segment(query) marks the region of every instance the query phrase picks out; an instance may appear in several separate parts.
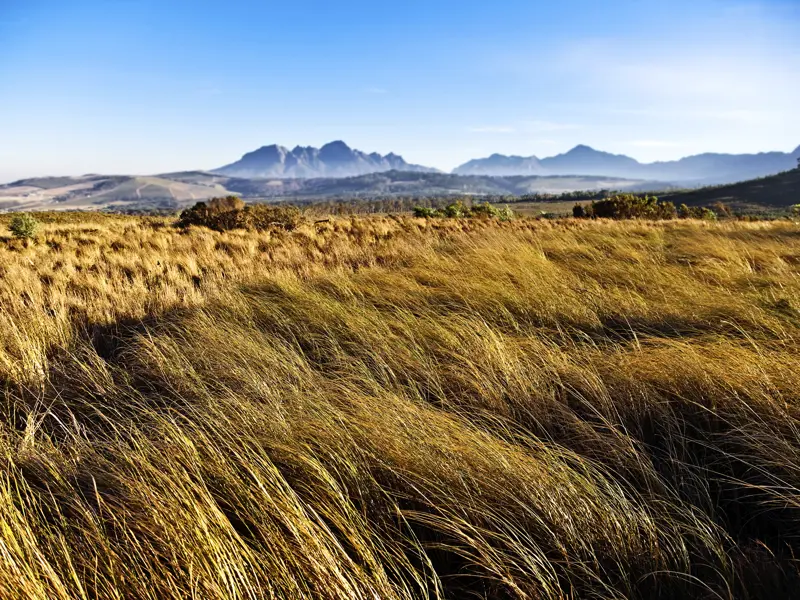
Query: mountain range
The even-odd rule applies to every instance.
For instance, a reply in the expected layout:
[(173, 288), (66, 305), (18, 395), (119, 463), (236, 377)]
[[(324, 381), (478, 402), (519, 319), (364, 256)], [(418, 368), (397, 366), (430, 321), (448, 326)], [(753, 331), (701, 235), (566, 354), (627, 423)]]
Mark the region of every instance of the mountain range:
[[(410, 164), (396, 154), (363, 153), (338, 140), (318, 148), (297, 146), (293, 151), (279, 145), (266, 146), (246, 154), (239, 161), (212, 171), (195, 171), (147, 176), (123, 175), (86, 175), (79, 177), (42, 177), (22, 180), (0, 186), (0, 210), (139, 209), (157, 208), (177, 209), (214, 196), (236, 194), (251, 200), (311, 200), (317, 198), (367, 198), (413, 196), (557, 194), (565, 192), (607, 189), (633, 191), (669, 190), (729, 184), (792, 171), (800, 157), (800, 148), (790, 153), (776, 152), (737, 155), (707, 153), (667, 162), (641, 163), (630, 157), (602, 152), (582, 144), (563, 154), (547, 158), (495, 155), (466, 163), (449, 174), (419, 165)], [(763, 185), (756, 180), (746, 188), (712, 191), (715, 197), (735, 198), (737, 203), (797, 203), (793, 185)]]
[[(800, 146), (792, 153), (772, 152), (753, 154), (733, 154), (707, 153), (685, 157), (679, 160), (648, 163), (641, 163), (628, 156), (600, 151), (585, 145), (579, 145), (565, 153), (546, 158), (513, 156), (494, 154), (486, 158), (472, 160), (456, 168), (452, 173), (458, 175), (499, 176), (593, 176), (664, 182), (687, 187), (730, 183), (774, 174), (794, 168), (800, 155)], [(243, 156), (240, 160), (212, 171), (216, 174), (243, 179), (297, 179), (350, 177), (391, 171), (425, 173), (438, 173), (438, 169), (407, 163), (401, 156), (393, 154), (366, 153), (352, 148), (342, 141), (334, 141), (319, 148), (298, 146), (291, 150), (279, 145), (264, 146)]]
[(495, 154), (487, 158), (472, 160), (455, 169), (454, 173), (462, 175), (506, 176), (513, 175), (575, 175), (616, 177), (654, 181), (660, 181), (692, 186), (731, 183), (766, 176), (793, 169), (800, 158), (800, 146), (792, 153), (774, 152), (735, 155), (731, 154), (707, 153), (686, 157), (679, 160), (649, 163), (641, 163), (631, 157), (599, 151), (584, 145), (580, 145), (565, 153), (546, 158), (511, 156)]
[(244, 155), (240, 160), (228, 165), (214, 170), (215, 173), (238, 178), (292, 178), (349, 177), (387, 171), (424, 172), (438, 172), (434, 169), (407, 163), (401, 156), (391, 153), (384, 156), (377, 153), (368, 154), (351, 148), (342, 141), (334, 141), (319, 148), (298, 146), (291, 150), (279, 145), (265, 146)]

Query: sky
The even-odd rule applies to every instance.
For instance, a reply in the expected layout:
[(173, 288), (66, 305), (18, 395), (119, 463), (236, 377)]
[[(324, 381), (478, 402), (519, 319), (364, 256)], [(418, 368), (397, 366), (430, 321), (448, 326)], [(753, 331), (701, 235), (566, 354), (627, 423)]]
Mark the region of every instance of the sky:
[(144, 174), (220, 167), (263, 145), (320, 145), (338, 138), (363, 151), (398, 152), (409, 161), (448, 170), (466, 161), (496, 153), (549, 157), (581, 144), (651, 162), (704, 152), (792, 151), (800, 143), (800, 0), (671, 0), (480, 0), (406, 0), (399, 2), (348, 0), (263, 1), (222, 0), (0, 0), (0, 182), (32, 176), (102, 173)]

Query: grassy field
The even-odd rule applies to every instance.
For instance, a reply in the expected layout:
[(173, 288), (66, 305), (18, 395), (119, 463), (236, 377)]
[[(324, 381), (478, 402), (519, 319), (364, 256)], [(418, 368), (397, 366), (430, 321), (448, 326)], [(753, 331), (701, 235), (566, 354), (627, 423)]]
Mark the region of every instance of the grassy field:
[(800, 252), (800, 227), (794, 223), (421, 220), (408, 217), (342, 218), (285, 232), (178, 230), (165, 219), (65, 214), (48, 216), (36, 244), (0, 238), (0, 456), (0, 598), (38, 599), (344, 599), (792, 598), (800, 587)]

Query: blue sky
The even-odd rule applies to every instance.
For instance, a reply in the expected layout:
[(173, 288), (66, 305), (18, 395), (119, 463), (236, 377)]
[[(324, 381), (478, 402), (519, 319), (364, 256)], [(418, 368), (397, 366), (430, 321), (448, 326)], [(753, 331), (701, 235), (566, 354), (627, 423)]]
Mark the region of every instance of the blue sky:
[(795, 149), (800, 141), (800, 1), (632, 0), (537, 0), (368, 2), (364, 1), (120, 0), (0, 0), (0, 181), (45, 174), (148, 173), (221, 166), (264, 144), (319, 145), (337, 138), (365, 151), (398, 152), (410, 161), (446, 169), (493, 152), (546, 156), (562, 152), (579, 143), (652, 161), (706, 151), (740, 152)]

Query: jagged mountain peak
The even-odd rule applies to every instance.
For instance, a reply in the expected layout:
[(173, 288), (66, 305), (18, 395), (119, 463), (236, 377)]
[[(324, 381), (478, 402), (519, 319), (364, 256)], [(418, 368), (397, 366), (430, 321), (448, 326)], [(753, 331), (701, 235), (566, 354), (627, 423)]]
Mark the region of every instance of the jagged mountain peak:
[(336, 140), (325, 144), (320, 148), (320, 152), (323, 153), (341, 154), (342, 155), (354, 152), (354, 150), (348, 145), (344, 142), (340, 140)]
[(579, 144), (574, 147), (565, 154), (581, 154), (599, 152), (593, 148), (587, 145), (583, 144)]
[(256, 151), (245, 154), (239, 161), (215, 170), (214, 172), (239, 178), (300, 178), (323, 177), (348, 177), (392, 170), (419, 172), (433, 172), (437, 170), (406, 163), (402, 157), (393, 153), (383, 156), (375, 152), (368, 154), (352, 148), (342, 140), (335, 140), (324, 145), (320, 148), (296, 146), (292, 151), (277, 145), (265, 146)]
[(252, 155), (261, 155), (278, 153), (282, 153), (284, 154), (288, 152), (288, 148), (275, 144), (263, 146), (254, 151), (247, 154)]

